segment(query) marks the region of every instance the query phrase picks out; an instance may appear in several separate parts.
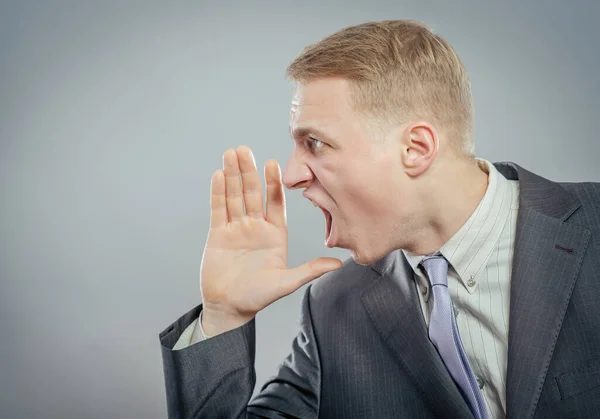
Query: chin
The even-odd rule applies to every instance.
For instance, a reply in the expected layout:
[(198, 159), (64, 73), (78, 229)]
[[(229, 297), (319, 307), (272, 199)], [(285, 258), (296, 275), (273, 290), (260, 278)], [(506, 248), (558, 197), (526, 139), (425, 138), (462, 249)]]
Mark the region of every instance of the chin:
[(378, 261), (382, 257), (377, 257), (377, 255), (365, 253), (353, 250), (350, 250), (353, 259), (355, 263), (356, 263), (363, 266), (367, 266), (373, 263)]
[(376, 247), (372, 245), (366, 245), (359, 247), (357, 246), (353, 248), (349, 246), (347, 248), (350, 252), (354, 262), (360, 265), (365, 266), (370, 265), (381, 260), (394, 251), (399, 248), (394, 247), (380, 246), (382, 245)]

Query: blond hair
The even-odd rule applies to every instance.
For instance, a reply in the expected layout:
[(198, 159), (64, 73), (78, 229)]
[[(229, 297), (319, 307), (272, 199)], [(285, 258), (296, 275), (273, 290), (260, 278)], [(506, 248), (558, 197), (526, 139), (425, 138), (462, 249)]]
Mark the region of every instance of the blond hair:
[(403, 20), (388, 20), (347, 27), (306, 48), (289, 66), (286, 73), (290, 80), (301, 83), (327, 77), (341, 77), (350, 81), (353, 93), (353, 104), (356, 109), (383, 123), (402, 123), (421, 118), (428, 120), (444, 133), (453, 149), (464, 156), (473, 154), (473, 109), (470, 84), (466, 70), (452, 47), (441, 37), (433, 33), (423, 23)]

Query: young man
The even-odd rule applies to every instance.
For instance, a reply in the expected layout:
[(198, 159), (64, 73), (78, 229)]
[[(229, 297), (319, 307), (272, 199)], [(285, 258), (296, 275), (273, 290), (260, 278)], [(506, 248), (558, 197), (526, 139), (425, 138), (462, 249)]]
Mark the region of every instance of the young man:
[[(449, 44), (417, 22), (384, 20), (346, 28), (305, 49), (287, 70), (295, 85), (290, 114), (290, 129), (296, 146), (282, 176), (275, 161), (266, 163), (266, 209), (259, 175), (249, 148), (243, 146), (224, 153), (224, 168), (212, 176), (211, 225), (201, 267), (202, 303), (161, 333), (169, 415), (173, 418), (195, 417), (408, 418), (594, 417), (600, 408), (600, 242), (600, 184), (560, 184), (548, 181), (512, 163), (491, 163), (473, 156), (473, 110), (467, 72)], [(276, 377), (265, 385), (259, 395), (249, 402), (254, 386), (254, 317), (258, 311), (317, 277), (321, 277), (305, 291), (301, 329)], [(287, 269), (287, 235), (283, 186), (303, 190), (303, 195), (321, 209), (326, 219), (326, 245), (348, 249), (353, 257), (343, 263), (335, 258), (319, 258), (297, 268)]]

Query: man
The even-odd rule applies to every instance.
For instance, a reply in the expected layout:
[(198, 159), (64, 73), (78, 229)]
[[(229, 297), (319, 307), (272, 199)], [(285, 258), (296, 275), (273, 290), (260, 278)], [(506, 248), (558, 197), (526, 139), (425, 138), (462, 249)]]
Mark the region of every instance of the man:
[[(266, 162), (266, 209), (259, 176), (250, 150), (246, 146), (224, 153), (224, 169), (213, 174), (211, 190), (211, 226), (200, 270), (203, 302), (160, 334), (170, 418), (224, 417), (373, 418), (582, 418), (597, 417), (600, 410), (600, 214), (600, 184), (553, 183), (512, 163), (493, 164), (473, 156), (473, 115), (469, 81), (463, 65), (447, 42), (420, 24), (409, 21), (383, 21), (346, 28), (307, 48), (287, 69), (295, 85), (289, 123), (296, 147), (281, 177), (276, 161)], [(259, 310), (320, 276), (305, 292), (300, 331), (277, 375), (249, 402), (254, 386), (254, 317)], [(326, 245), (348, 249), (353, 257), (345, 262), (321, 257), (295, 269), (287, 269), (287, 233), (282, 182), (289, 189), (303, 189), (303, 195), (321, 208), (326, 219)]]

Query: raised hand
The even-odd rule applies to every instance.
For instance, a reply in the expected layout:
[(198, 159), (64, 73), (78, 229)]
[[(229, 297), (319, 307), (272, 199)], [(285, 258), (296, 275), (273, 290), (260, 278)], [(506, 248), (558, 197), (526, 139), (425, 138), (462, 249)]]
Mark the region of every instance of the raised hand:
[(256, 313), (277, 300), (293, 292), (303, 285), (327, 272), (341, 267), (341, 261), (334, 258), (318, 258), (292, 269), (287, 268), (288, 235), (286, 223), (285, 199), (279, 166), (275, 160), (268, 161), (265, 166), (266, 194), (266, 212), (263, 203), (263, 190), (251, 150), (243, 145), (236, 150), (229, 150), (224, 153), (223, 160), (224, 171), (218, 170), (213, 174), (211, 184), (211, 211), (210, 228), (201, 266), (200, 281), (203, 299), (202, 327), (209, 337), (239, 327), (254, 317)]

